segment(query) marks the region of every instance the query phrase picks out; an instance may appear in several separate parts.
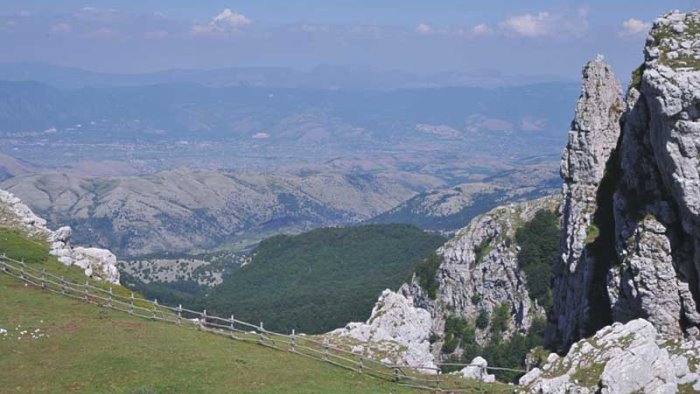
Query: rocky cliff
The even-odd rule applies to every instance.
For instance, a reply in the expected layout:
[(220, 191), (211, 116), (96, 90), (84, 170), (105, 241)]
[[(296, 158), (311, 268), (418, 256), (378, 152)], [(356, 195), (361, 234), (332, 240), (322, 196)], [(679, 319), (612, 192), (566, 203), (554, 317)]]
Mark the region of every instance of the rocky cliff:
[[(437, 252), (443, 258), (436, 277), (439, 286), (435, 301), (428, 301), (416, 285), (404, 285), (400, 291), (405, 294), (411, 294), (414, 299), (423, 299), (434, 315), (434, 332), (443, 333), (445, 321), (448, 316), (455, 316), (474, 321), (483, 313), (493, 318), (499, 306), (507, 305), (509, 320), (501, 335), (506, 339), (516, 332), (526, 332), (536, 316), (544, 316), (544, 309), (531, 299), (528, 289), (527, 278), (518, 263), (519, 246), (515, 240), (516, 231), (526, 223), (532, 220), (537, 212), (544, 210), (555, 210), (558, 205), (558, 198), (546, 197), (539, 199), (497, 208), (476, 218), (460, 231)], [(485, 327), (476, 327), (476, 341), (480, 344), (485, 344), (490, 338), (492, 321)]]
[(686, 14), (675, 12), (656, 20), (646, 44), (644, 64), (635, 73), (624, 104), (615, 77), (599, 57), (584, 68), (583, 90), (562, 164), (564, 203), (562, 209), (562, 257), (556, 268), (554, 305), (550, 318), (547, 339), (551, 346), (564, 350), (575, 341), (612, 322), (625, 322), (638, 318), (645, 318), (662, 334), (677, 338), (683, 335), (697, 335), (700, 323), (698, 286), (700, 262), (700, 158), (698, 150), (700, 137), (700, 12)]
[[(445, 342), (456, 340), (447, 325), (448, 320), (460, 321), (474, 329), (474, 340), (477, 345), (485, 345), (490, 341), (497, 310), (505, 308), (506, 318), (498, 332), (499, 338), (511, 338), (515, 333), (526, 333), (535, 319), (544, 317), (545, 311), (529, 293), (527, 276), (519, 265), (518, 256), (520, 248), (516, 240), (516, 231), (532, 220), (538, 212), (557, 210), (560, 198), (552, 196), (496, 208), (474, 219), (438, 250), (438, 265), (434, 274), (435, 284), (426, 287), (426, 279), (414, 276), (412, 281), (403, 285), (397, 292), (385, 291), (380, 297), (369, 320), (365, 323), (352, 323), (331, 333), (331, 339), (348, 338), (359, 341), (358, 348), (366, 350), (362, 343), (371, 342), (389, 355), (388, 360), (418, 367), (431, 367), (449, 355), (461, 355), (466, 342), (452, 349), (445, 346)], [(486, 316), (483, 325), (477, 324), (480, 315)], [(427, 288), (433, 288), (434, 295)], [(392, 341), (396, 346), (389, 346)]]
[(562, 158), (561, 175), (564, 181), (562, 190), (563, 202), (561, 209), (562, 218), (561, 261), (557, 269), (557, 279), (555, 283), (555, 302), (553, 307), (554, 327), (550, 332), (551, 340), (569, 343), (585, 333), (590, 312), (590, 304), (594, 302), (591, 289), (594, 278), (599, 279), (600, 274), (594, 270), (592, 250), (586, 246), (591, 244), (599, 231), (596, 214), (599, 210), (598, 190), (605, 173), (606, 166), (616, 146), (620, 131), (619, 122), (624, 106), (621, 96), (621, 87), (608, 65), (604, 63), (601, 55), (584, 67), (582, 91), (576, 107), (576, 114), (569, 134), (569, 141)]
[(57, 230), (53, 231), (46, 227), (46, 221), (36, 215), (19, 199), (10, 193), (0, 189), (0, 227), (16, 229), (26, 232), (29, 236), (47, 241), (50, 245), (50, 254), (57, 257), (58, 261), (67, 266), (75, 265), (81, 268), (87, 276), (108, 281), (115, 284), (119, 284), (120, 275), (117, 266), (117, 259), (109, 250), (94, 248), (88, 248), (72, 246), (70, 240), (72, 231), (70, 227), (62, 227)]

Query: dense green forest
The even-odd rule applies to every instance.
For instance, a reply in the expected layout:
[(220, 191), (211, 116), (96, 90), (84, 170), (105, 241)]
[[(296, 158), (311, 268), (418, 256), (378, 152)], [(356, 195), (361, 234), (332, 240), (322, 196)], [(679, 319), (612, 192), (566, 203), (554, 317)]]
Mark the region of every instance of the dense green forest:
[(445, 241), (442, 237), (408, 225), (368, 225), (348, 228), (323, 228), (294, 236), (280, 235), (265, 240), (255, 249), (252, 262), (239, 270), (229, 279), (199, 299), (198, 306), (219, 315), (227, 316), (233, 313), (239, 319), (257, 323), (264, 322), (265, 328), (285, 332), (295, 329), (299, 332), (320, 333), (340, 327), (351, 321), (363, 321), (367, 319), (378, 296), (386, 288), (396, 289), (412, 273), (419, 261), (427, 257)]

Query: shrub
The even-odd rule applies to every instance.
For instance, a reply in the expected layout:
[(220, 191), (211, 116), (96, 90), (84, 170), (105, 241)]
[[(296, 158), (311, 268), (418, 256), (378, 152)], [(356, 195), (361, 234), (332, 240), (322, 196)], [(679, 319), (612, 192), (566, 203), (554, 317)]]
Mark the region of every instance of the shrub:
[(436, 277), (439, 267), (442, 262), (442, 258), (433, 252), (429, 256), (418, 263), (415, 268), (415, 275), (417, 276), (419, 285), (424, 289), (430, 298), (435, 299), (439, 285)]
[(478, 316), (476, 320), (476, 327), (480, 329), (484, 329), (488, 327), (489, 321), (489, 315), (487, 311), (483, 309), (481, 309)]
[(495, 309), (492, 321), (491, 330), (493, 337), (498, 337), (507, 329), (509, 321), (510, 315), (510, 303), (504, 302)]
[(486, 255), (490, 252), (492, 248), (491, 243), (491, 239), (484, 239), (479, 245), (475, 246), (474, 250), (475, 256), (475, 263), (480, 264), (483, 260)]
[(482, 298), (481, 294), (477, 293), (473, 293), (471, 297), (471, 301), (473, 305), (477, 305), (481, 300)]

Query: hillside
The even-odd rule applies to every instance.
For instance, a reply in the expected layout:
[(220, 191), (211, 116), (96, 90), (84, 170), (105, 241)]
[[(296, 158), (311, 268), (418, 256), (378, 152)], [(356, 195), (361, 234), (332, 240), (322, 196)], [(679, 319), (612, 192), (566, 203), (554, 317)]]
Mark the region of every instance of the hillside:
[(445, 242), (442, 237), (424, 232), (414, 227), (405, 225), (371, 225), (355, 227), (318, 229), (295, 236), (281, 235), (264, 240), (254, 251), (252, 262), (239, 270), (228, 280), (213, 289), (200, 300), (202, 307), (224, 316), (234, 313), (243, 320), (264, 322), (266, 328), (283, 332), (294, 330), (307, 333), (320, 333), (342, 326), (348, 322), (367, 318), (378, 295), (386, 288), (396, 288), (409, 277), (415, 264)]
[(515, 170), (503, 172), (475, 182), (456, 185), (449, 188), (436, 189), (421, 193), (393, 208), (369, 220), (368, 223), (400, 223), (414, 225), (423, 229), (446, 232), (453, 232), (464, 226), (476, 216), (504, 204), (532, 199), (552, 194), (559, 188), (558, 169), (555, 165), (547, 163), (519, 167)]
[(14, 178), (2, 183), (2, 187), (19, 197), (53, 225), (71, 225), (75, 230), (74, 238), (76, 242), (110, 248), (121, 257), (166, 252), (174, 253), (216, 247), (222, 244), (250, 243), (279, 232), (300, 232), (316, 227), (340, 225), (365, 220), (398, 204), (428, 186), (436, 186), (440, 181), (433, 177), (403, 173), (391, 175), (356, 175), (330, 171), (301, 174), (210, 171), (184, 169), (140, 177), (102, 178), (80, 177), (63, 174), (39, 174)]
[[(364, 376), (299, 356), (163, 323), (144, 320), (129, 315), (62, 297), (22, 283), (0, 272), (0, 386), (5, 393), (38, 392), (135, 393), (193, 393), (268, 392), (272, 393), (325, 392), (351, 393), (362, 392), (392, 393), (407, 391), (393, 384)], [(68, 269), (48, 255), (48, 246), (15, 230), (0, 229), (0, 251), (16, 258), (22, 258), (30, 266), (59, 274), (76, 281), (86, 279), (79, 269)]]

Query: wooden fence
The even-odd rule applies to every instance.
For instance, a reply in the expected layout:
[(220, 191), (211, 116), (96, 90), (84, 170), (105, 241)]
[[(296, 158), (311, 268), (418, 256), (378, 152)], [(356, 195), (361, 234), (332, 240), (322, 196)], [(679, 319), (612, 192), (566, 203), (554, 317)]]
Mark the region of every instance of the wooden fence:
[[(211, 333), (228, 337), (235, 340), (255, 343), (262, 346), (303, 356), (362, 374), (389, 381), (414, 388), (438, 392), (513, 392), (515, 388), (504, 385), (485, 385), (481, 380), (465, 379), (455, 375), (442, 374), (440, 366), (448, 366), (462, 368), (470, 364), (438, 363), (436, 367), (425, 367), (417, 368), (406, 365), (388, 364), (376, 360), (364, 353), (354, 352), (339, 345), (330, 343), (327, 338), (294, 333), (284, 334), (266, 330), (262, 322), (256, 325), (236, 319), (233, 315), (227, 318), (211, 315), (205, 310), (197, 311), (184, 308), (180, 305), (175, 307), (160, 304), (157, 300), (147, 300), (132, 293), (128, 297), (116, 294), (111, 287), (102, 288), (89, 283), (76, 283), (8, 257), (4, 253), (0, 257), (0, 272), (38, 288), (88, 303), (94, 304), (146, 319), (166, 322), (182, 327), (188, 327)], [(482, 374), (492, 371), (499, 371), (527, 372), (522, 370), (489, 366), (480, 370)], [(365, 351), (370, 350), (369, 355), (382, 350), (368, 348), (369, 344), (363, 344)]]

